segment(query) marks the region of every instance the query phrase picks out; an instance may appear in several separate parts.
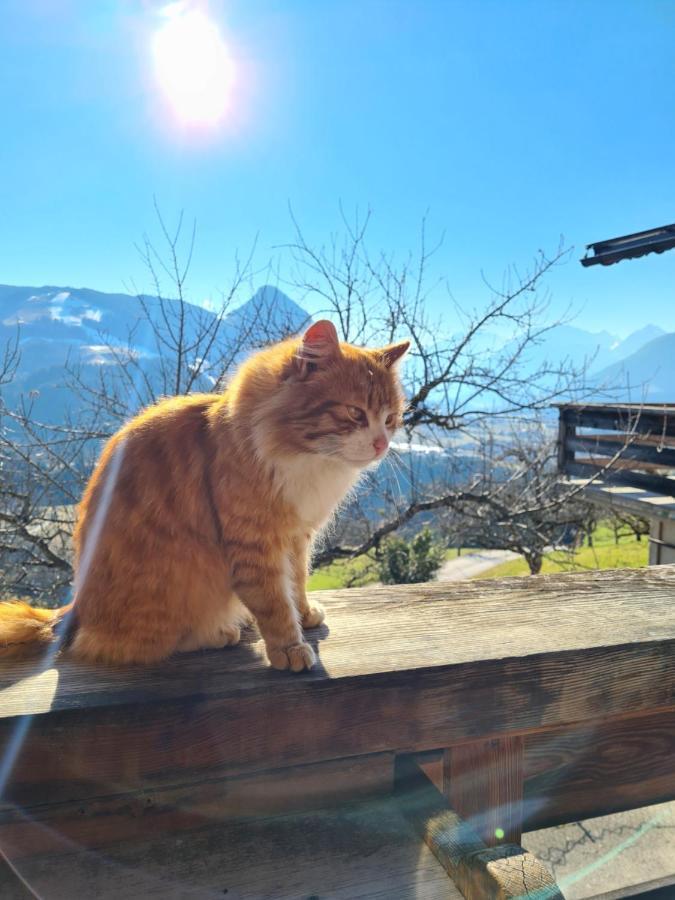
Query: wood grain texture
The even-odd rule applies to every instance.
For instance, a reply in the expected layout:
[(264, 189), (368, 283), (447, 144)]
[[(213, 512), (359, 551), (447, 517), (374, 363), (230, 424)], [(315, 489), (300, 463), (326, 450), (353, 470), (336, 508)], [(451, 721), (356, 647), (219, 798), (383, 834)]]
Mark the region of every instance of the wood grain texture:
[[(639, 715), (612, 721), (599, 721), (531, 733), (524, 737), (524, 797), (523, 808), (524, 830), (531, 830), (667, 801), (675, 798), (675, 709), (654, 715)], [(439, 791), (443, 791), (444, 751), (438, 750), (415, 755), (418, 764)]]
[[(138, 789), (188, 783), (211, 772), (229, 775), (393, 750), (420, 750), (511, 733), (524, 733), (577, 722), (672, 706), (675, 668), (675, 645), (658, 643), (572, 653), (558, 658), (511, 659), (423, 672), (400, 673), (365, 681), (344, 679), (310, 687), (297, 681), (293, 691), (187, 702), (176, 701), (98, 710), (67, 711), (32, 718), (5, 793), (5, 800), (26, 805), (108, 795)], [(14, 723), (7, 719), (0, 731), (0, 746), (11, 741)]]
[(41, 674), (21, 665), (4, 669), (0, 747), (9, 746), (21, 726), (25, 732), (4, 801), (29, 806), (191, 784), (196, 781), (379, 752), (425, 750), (511, 734), (523, 734), (675, 707), (675, 567), (645, 570), (506, 580), (495, 583), (440, 584), (350, 591), (325, 595), (331, 629), (318, 629), (321, 669), (298, 677), (268, 670), (253, 646), (188, 656), (155, 669), (92, 669), (61, 662)]
[[(183, 835), (156, 836), (149, 829), (142, 839), (132, 839), (96, 853), (65, 843), (60, 852), (18, 860), (19, 871), (40, 897), (56, 900), (79, 898), (109, 900), (301, 900), (461, 900), (461, 894), (428, 849), (411, 830), (395, 802), (373, 802), (350, 808), (270, 818), (215, 823)], [(2, 892), (2, 900), (24, 900), (24, 895)]]
[[(571, 438), (567, 438), (567, 446), (573, 451), (577, 451), (594, 459), (598, 457), (612, 457), (616, 454), (622, 454), (614, 463), (626, 463), (630, 465), (632, 461), (645, 463), (653, 465), (656, 470), (660, 469), (675, 468), (675, 450), (666, 448), (657, 443), (628, 442), (628, 445), (620, 440), (611, 440), (609, 435), (593, 435)], [(635, 466), (640, 469), (640, 464)]]
[(453, 879), (466, 900), (507, 900), (511, 898), (532, 898), (538, 900), (563, 900), (563, 896), (550, 873), (534, 856), (516, 844), (504, 844), (498, 847), (488, 848), (469, 824), (446, 804), (443, 797), (410, 757), (402, 757), (397, 762), (397, 794), (401, 808), (415, 829)]
[(375, 756), (336, 761), (233, 778), (214, 778), (183, 787), (141, 791), (75, 802), (51, 803), (25, 811), (21, 808), (0, 809), (0, 850), (15, 862), (31, 856), (56, 852), (66, 845), (86, 849), (102, 848), (126, 840), (144, 840), (148, 834), (166, 834), (182, 832), (231, 819), (253, 819), (334, 807), (356, 801), (371, 802), (373, 798), (390, 796), (393, 788), (394, 754), (379, 754)]
[(611, 722), (588, 723), (567, 729), (528, 735), (525, 740), (525, 820), (527, 829), (539, 828), (665, 801), (675, 797), (675, 710), (653, 716), (642, 716)]
[(491, 847), (503, 843), (520, 844), (522, 830), (523, 772), (523, 740), (521, 736), (506, 736), (456, 746), (445, 750), (443, 768), (443, 793), (452, 809), (475, 830), (485, 845)]
[(317, 686), (338, 681), (509, 659), (522, 659), (548, 654), (560, 655), (597, 648), (675, 639), (675, 565), (649, 569), (579, 573), (487, 581), (359, 588), (335, 592), (319, 592), (316, 597), (327, 607), (328, 625), (307, 633), (320, 654), (317, 670), (294, 678), (270, 670), (262, 657), (262, 646), (254, 637), (240, 647), (179, 656), (159, 666), (106, 668), (85, 666), (60, 660), (45, 672), (31, 663), (6, 663), (0, 666), (0, 717), (93, 707), (98, 708), (175, 699), (202, 700), (242, 694), (281, 694), (297, 692), (299, 684)]

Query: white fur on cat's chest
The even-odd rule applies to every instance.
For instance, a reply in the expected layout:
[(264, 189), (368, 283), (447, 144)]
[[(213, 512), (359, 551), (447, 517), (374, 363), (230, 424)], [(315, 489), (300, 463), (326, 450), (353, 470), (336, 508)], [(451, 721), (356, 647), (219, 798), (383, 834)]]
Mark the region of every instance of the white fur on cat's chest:
[(338, 462), (321, 457), (307, 454), (295, 460), (286, 460), (275, 467), (275, 473), (278, 485), (287, 502), (294, 506), (302, 523), (314, 529), (319, 528), (327, 522), (338, 505), (349, 492), (359, 478), (359, 471)]

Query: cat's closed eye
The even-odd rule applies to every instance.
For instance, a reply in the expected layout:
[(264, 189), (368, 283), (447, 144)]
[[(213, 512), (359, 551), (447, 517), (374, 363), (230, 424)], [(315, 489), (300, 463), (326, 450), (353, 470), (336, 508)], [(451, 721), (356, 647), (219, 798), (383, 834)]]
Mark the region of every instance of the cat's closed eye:
[(360, 424), (364, 425), (368, 423), (367, 415), (364, 410), (356, 406), (348, 405), (347, 404), (346, 409), (348, 414), (352, 420)]

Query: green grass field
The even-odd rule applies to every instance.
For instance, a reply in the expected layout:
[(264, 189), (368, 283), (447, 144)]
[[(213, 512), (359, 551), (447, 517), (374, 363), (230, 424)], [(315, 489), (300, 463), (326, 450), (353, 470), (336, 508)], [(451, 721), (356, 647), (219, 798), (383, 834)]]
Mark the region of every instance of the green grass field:
[(361, 556), (351, 560), (339, 561), (317, 569), (310, 576), (307, 586), (308, 591), (335, 589), (351, 586), (358, 586), (378, 581), (378, 575), (372, 560), (365, 556)]
[[(618, 544), (615, 543), (613, 530), (606, 524), (601, 523), (594, 532), (593, 547), (585, 545), (574, 552), (555, 551), (545, 556), (542, 573), (549, 573), (590, 569), (639, 568), (648, 565), (648, 541), (645, 536), (639, 543), (634, 536), (621, 537)], [(358, 586), (379, 581), (374, 562), (366, 555), (350, 560), (340, 561), (318, 569), (309, 577), (308, 591), (335, 589), (351, 586)], [(518, 558), (501, 564), (475, 577), (479, 579), (526, 575), (530, 573), (524, 559)], [(446, 558), (451, 559), (457, 558), (457, 549), (447, 549)], [(462, 555), (470, 553), (471, 549), (462, 549)]]
[[(312, 573), (308, 581), (307, 590), (311, 591), (343, 588), (347, 586), (358, 586), (379, 581), (373, 560), (366, 556), (361, 556), (351, 560), (341, 561), (319, 568)], [(455, 559), (458, 554), (457, 548), (451, 548), (446, 551), (446, 559)], [(470, 549), (462, 549), (462, 555), (470, 553)]]
[[(639, 543), (635, 537), (621, 537), (616, 545), (613, 530), (606, 525), (600, 524), (593, 535), (593, 547), (585, 545), (574, 552), (556, 551), (547, 554), (543, 562), (542, 573), (549, 573), (590, 569), (640, 568), (648, 565), (648, 541), (645, 535)], [(519, 558), (501, 564), (475, 577), (479, 579), (526, 575), (530, 572), (524, 559)]]

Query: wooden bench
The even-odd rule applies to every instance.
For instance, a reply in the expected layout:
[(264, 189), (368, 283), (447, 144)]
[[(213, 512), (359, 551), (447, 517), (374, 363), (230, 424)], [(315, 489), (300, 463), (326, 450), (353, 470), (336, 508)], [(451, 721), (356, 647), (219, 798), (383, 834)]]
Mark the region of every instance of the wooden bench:
[[(356, 589), (322, 594), (329, 624), (309, 634), (320, 659), (315, 671), (296, 676), (268, 669), (256, 634), (238, 648), (184, 655), (154, 668), (96, 669), (68, 662), (4, 664), (0, 672), (0, 776), (6, 781), (0, 807), (0, 850), (41, 897), (234, 897), (238, 898), (459, 897), (562, 896), (544, 870), (520, 848), (521, 831), (675, 798), (675, 566), (650, 569), (477, 582)], [(514, 872), (529, 876), (518, 887)]]

